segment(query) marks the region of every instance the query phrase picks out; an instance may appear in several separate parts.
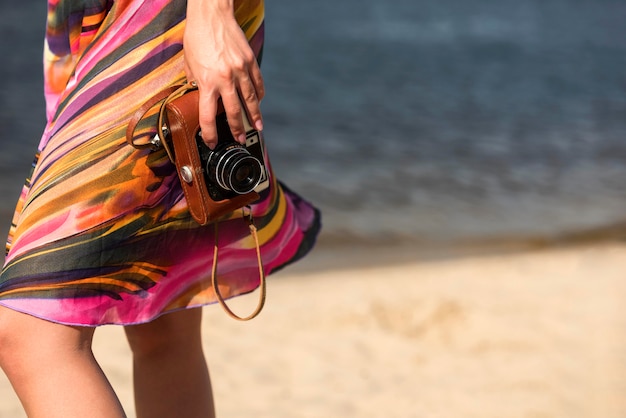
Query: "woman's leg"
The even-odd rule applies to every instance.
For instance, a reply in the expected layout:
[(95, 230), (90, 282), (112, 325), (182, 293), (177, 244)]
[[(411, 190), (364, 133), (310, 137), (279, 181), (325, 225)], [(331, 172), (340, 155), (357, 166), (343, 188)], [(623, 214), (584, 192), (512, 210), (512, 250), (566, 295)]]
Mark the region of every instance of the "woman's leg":
[(149, 323), (125, 327), (127, 337), (133, 354), (135, 397), (137, 418), (181, 417), (190, 418), (206, 418), (215, 416), (209, 373), (202, 348), (201, 335), (201, 327), (202, 309), (190, 309), (164, 315)]
[(0, 365), (6, 374), (30, 418), (68, 418), (81, 417), (100, 418), (125, 417), (124, 412), (113, 390), (93, 355), (91, 345), (94, 329), (85, 327), (72, 327), (58, 324), (40, 319), (0, 306)]

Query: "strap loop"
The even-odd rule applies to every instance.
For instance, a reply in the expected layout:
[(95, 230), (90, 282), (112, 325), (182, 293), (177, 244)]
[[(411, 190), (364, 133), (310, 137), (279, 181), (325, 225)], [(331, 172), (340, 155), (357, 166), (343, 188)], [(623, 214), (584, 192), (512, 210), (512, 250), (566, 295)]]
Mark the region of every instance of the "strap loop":
[[(128, 143), (135, 148), (140, 149), (149, 148), (153, 150), (159, 149), (161, 146), (165, 148), (170, 159), (174, 163), (175, 162), (173, 154), (165, 137), (168, 132), (165, 116), (165, 106), (172, 101), (189, 91), (197, 89), (196, 82), (188, 82), (184, 84), (174, 85), (166, 88), (157, 93), (141, 106), (133, 115), (129, 122), (126, 133), (126, 138)], [(159, 113), (157, 127), (157, 132), (154, 138), (145, 143), (137, 143), (134, 134), (138, 124), (149, 111), (160, 102)]]
[[(138, 124), (143, 118), (154, 106), (163, 101), (176, 91), (181, 88), (181, 85), (174, 85), (162, 90), (152, 97), (139, 108), (133, 115), (128, 124), (126, 132), (126, 138), (128, 143), (135, 148), (140, 149), (150, 148), (154, 150), (159, 147), (153, 140), (146, 143), (137, 143), (134, 135)], [(161, 133), (159, 128), (156, 133), (161, 137), (160, 133)], [(160, 128), (163, 125), (159, 124)]]
[(240, 316), (234, 313), (228, 306), (220, 292), (217, 280), (218, 254), (219, 253), (218, 242), (218, 222), (214, 223), (214, 233), (215, 237), (213, 261), (211, 277), (213, 288), (218, 301), (226, 313), (233, 318), (240, 321), (246, 321), (254, 318), (260, 313), (264, 306), (266, 298), (266, 279), (260, 251), (260, 246), (258, 238), (257, 229), (254, 224), (250, 209), (247, 211), (242, 207), (242, 216), (248, 223), (250, 231), (255, 243), (259, 271), (260, 285), (259, 283), (260, 291), (258, 303), (256, 309), (249, 315), (245, 317)]

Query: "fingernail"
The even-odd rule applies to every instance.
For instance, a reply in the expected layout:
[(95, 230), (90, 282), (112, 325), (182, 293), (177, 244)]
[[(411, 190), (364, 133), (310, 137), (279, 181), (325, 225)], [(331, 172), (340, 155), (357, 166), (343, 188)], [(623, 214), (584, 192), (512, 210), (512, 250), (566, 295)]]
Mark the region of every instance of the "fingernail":
[(263, 130), (263, 124), (261, 120), (257, 120), (255, 124), (255, 126), (256, 130), (261, 131)]
[(246, 140), (246, 136), (245, 134), (241, 134), (237, 137), (237, 141), (241, 144), (245, 144)]

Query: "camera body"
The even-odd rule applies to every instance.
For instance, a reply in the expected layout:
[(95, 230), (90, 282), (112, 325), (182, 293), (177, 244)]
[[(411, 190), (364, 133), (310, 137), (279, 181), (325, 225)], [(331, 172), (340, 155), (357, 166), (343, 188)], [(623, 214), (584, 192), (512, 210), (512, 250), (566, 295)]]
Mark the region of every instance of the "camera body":
[(216, 117), (216, 123), (218, 138), (218, 144), (212, 151), (204, 144), (200, 131), (196, 135), (196, 141), (209, 196), (215, 201), (227, 199), (254, 191), (258, 193), (265, 189), (269, 186), (269, 178), (265, 167), (264, 146), (262, 137), (258, 131), (252, 128), (244, 111), (243, 115), (244, 127), (246, 131), (246, 144), (242, 145), (235, 141), (230, 130), (225, 112), (219, 113)]

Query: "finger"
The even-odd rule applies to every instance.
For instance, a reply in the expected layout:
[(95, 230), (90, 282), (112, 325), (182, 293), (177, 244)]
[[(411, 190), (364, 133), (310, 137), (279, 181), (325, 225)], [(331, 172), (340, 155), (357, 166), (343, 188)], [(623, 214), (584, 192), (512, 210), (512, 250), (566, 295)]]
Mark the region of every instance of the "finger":
[[(262, 131), (263, 129), (263, 121), (259, 106), (260, 101), (264, 98), (265, 94), (265, 90), (264, 81), (257, 61), (255, 60), (251, 69), (250, 74), (250, 78), (256, 92), (257, 100), (256, 106), (258, 110), (258, 114), (251, 115), (251, 121), (257, 130)], [(249, 109), (252, 114), (254, 111), (253, 109)]]
[(218, 140), (216, 125), (217, 101), (211, 94), (203, 94), (200, 90), (199, 109), (199, 120), (202, 138), (204, 142), (211, 150), (214, 149), (217, 144)]
[(241, 97), (245, 112), (250, 126), (260, 131), (263, 130), (262, 116), (261, 114), (259, 101), (253, 86), (249, 84), (247, 88), (241, 91)]
[(255, 59), (250, 69), (250, 78), (254, 87), (257, 96), (259, 101), (263, 99), (265, 95), (265, 91), (264, 80), (257, 61)]
[(234, 139), (241, 144), (245, 144), (246, 134), (243, 122), (243, 109), (241, 101), (236, 91), (233, 90), (228, 93), (222, 95), (222, 102), (226, 113), (229, 126)]
[(264, 86), (263, 79), (255, 60), (250, 71), (250, 76), (240, 81), (240, 91), (242, 100), (251, 126), (260, 131), (263, 130), (263, 121), (260, 109), (260, 102), (264, 94)]

